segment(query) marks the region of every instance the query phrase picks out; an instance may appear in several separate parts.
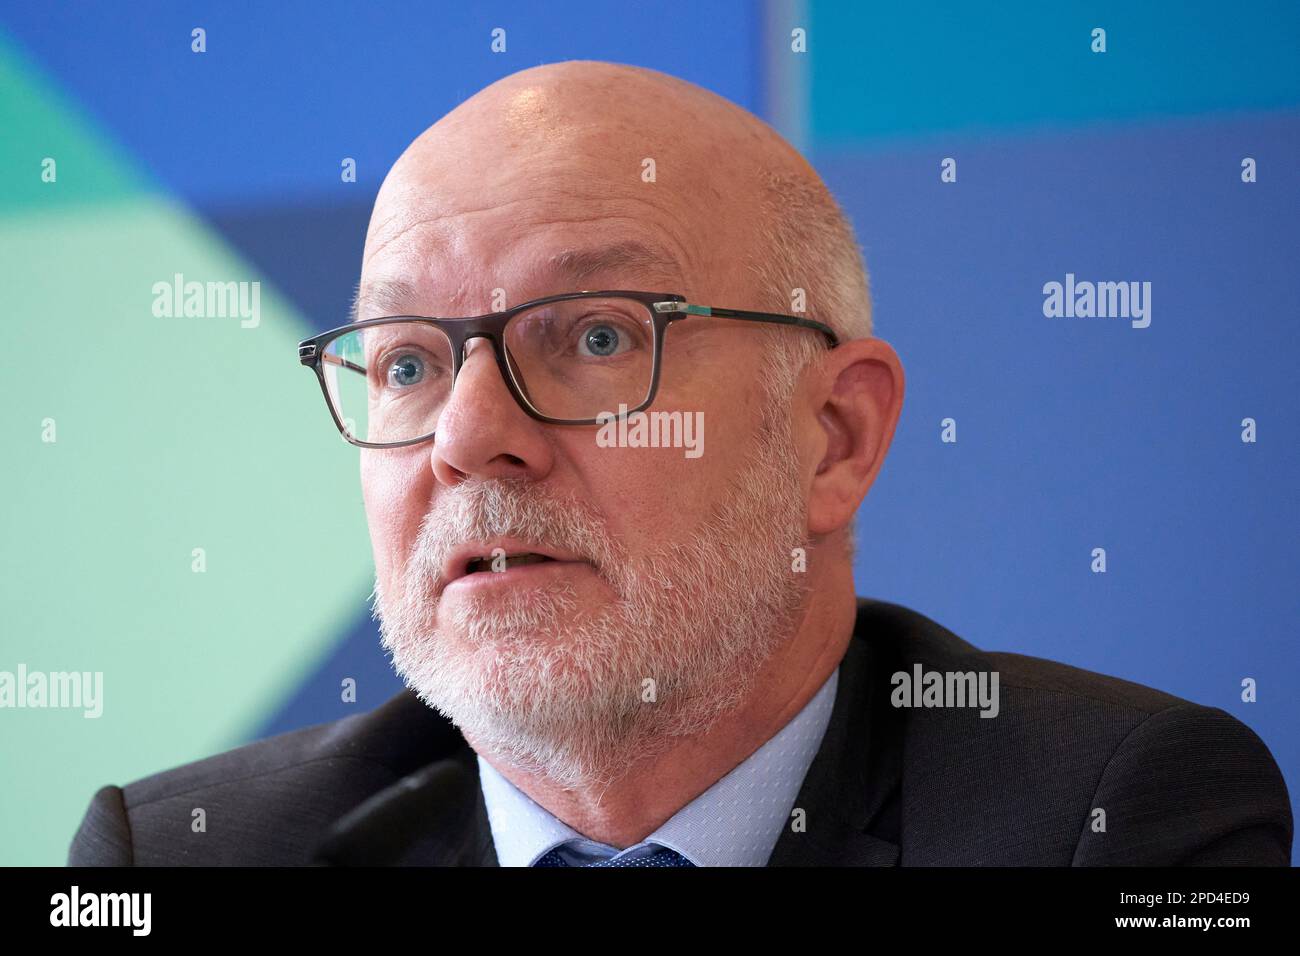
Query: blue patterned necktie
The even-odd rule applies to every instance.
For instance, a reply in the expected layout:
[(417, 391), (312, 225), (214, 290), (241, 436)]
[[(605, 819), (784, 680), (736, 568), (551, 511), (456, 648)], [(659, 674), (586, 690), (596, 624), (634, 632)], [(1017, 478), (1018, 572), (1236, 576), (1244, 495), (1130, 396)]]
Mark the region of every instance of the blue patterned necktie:
[[(610, 858), (580, 865), (590, 867), (623, 868), (646, 867), (694, 867), (693, 863), (672, 849), (659, 845), (655, 845), (652, 853), (632, 858)], [(535, 867), (567, 867), (571, 865), (559, 853), (560, 847), (555, 847), (533, 863)]]

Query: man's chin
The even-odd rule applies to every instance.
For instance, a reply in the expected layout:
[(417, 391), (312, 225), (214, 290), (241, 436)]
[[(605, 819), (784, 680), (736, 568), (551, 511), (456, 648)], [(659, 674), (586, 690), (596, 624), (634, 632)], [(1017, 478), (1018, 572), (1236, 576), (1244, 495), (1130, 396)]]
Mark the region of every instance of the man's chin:
[(518, 644), (492, 647), (485, 642), (473, 647), (444, 635), (438, 666), (402, 676), (424, 702), (449, 717), (476, 751), (494, 753), (525, 772), (543, 775), (564, 786), (606, 779), (633, 754), (644, 750), (647, 713), (635, 683), (596, 670), (554, 636), (548, 645), (533, 636)]
[(511, 589), (493, 593), (473, 594), (445, 593), (439, 601), (436, 618), (438, 638), (468, 645), (496, 645), (523, 642), (560, 643), (584, 622), (597, 618), (609, 606), (579, 600), (573, 590)]

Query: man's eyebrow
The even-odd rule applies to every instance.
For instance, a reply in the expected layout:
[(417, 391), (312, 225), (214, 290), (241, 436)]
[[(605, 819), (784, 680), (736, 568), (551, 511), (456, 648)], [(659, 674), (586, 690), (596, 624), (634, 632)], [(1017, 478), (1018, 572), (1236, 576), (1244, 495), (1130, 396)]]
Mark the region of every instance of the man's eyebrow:
[(349, 312), (349, 322), (355, 322), (360, 319), (362, 303), (366, 304), (366, 311), (379, 310), (374, 314), (386, 316), (405, 313), (412, 303), (418, 301), (418, 294), (413, 284), (400, 279), (381, 279), (365, 284), (363, 289), (359, 282), (354, 293)]
[[(566, 274), (578, 282), (598, 273), (629, 273), (650, 278), (671, 280), (675, 291), (683, 282), (683, 269), (676, 257), (654, 246), (635, 239), (626, 239), (587, 248), (569, 249), (553, 254), (545, 262), (552, 271)], [(669, 291), (660, 289), (644, 291)]]
[[(588, 247), (561, 250), (543, 259), (542, 264), (546, 273), (566, 276), (579, 283), (596, 274), (626, 274), (634, 278), (668, 282), (672, 289), (647, 289), (643, 291), (663, 292), (680, 291), (684, 274), (678, 259), (668, 252), (636, 239), (626, 239)], [(401, 279), (378, 279), (363, 286), (359, 284), (353, 296), (350, 311), (350, 322), (360, 320), (363, 303), (366, 311), (375, 316), (405, 314), (421, 297), (413, 284)], [(556, 288), (555, 293), (579, 290)]]

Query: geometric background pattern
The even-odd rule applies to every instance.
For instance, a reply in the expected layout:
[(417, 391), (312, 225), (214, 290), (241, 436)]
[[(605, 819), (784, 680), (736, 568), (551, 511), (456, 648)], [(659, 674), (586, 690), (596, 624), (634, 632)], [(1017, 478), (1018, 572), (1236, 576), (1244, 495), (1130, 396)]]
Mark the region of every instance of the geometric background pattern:
[[(1275, 1), (1225, 12), (1220, 4), (496, 3), (440, 7), (419, 3), (149, 3), (11, 5), (0, 12), (0, 238), (6, 354), (0, 385), (0, 669), (103, 671), (104, 716), (88, 721), (78, 711), (0, 710), (0, 864), (59, 864), (92, 792), (258, 738), (375, 706), (399, 689), (368, 613), (373, 570), (357, 479), (358, 455), (329, 424), (314, 378), (296, 364), (296, 341), (345, 320), (371, 203), (385, 172), (412, 137), (485, 84), (539, 62), (591, 58), (646, 65), (698, 83), (770, 120), (805, 152), (854, 220), (871, 275), (877, 332), (897, 348), (907, 372), (907, 397), (888, 461), (859, 513), (858, 593), (911, 605), (981, 647), (1043, 656), (1129, 679), (1229, 711), (1259, 732), (1281, 765), (1294, 799), (1300, 788), (1300, 586), (1300, 411), (1295, 372), (1300, 353), (1300, 5)], [(1044, 318), (1042, 285), (1070, 273), (1082, 279), (1152, 283), (1152, 325), (1136, 330), (1125, 320)], [(152, 285), (173, 277), (261, 282), (261, 321), (155, 318)], [(807, 29), (807, 53), (790, 52), (789, 31)], [(1094, 547), (1107, 549), (1107, 574), (1089, 572)], [(342, 678), (357, 679), (358, 702), (339, 701)], [(507, 53), (489, 52), (493, 28), (507, 29)], [(207, 30), (207, 53), (190, 52), (190, 30)], [(1090, 31), (1107, 29), (1107, 53), (1090, 52)], [(957, 160), (957, 183), (940, 182), (940, 160)], [(1244, 417), (1258, 421), (1258, 442), (1239, 440)], [(1244, 677), (1258, 681), (1258, 702), (1239, 700)], [(1242, 158), (1256, 159), (1258, 182), (1241, 182)], [(939, 441), (944, 418), (957, 421), (958, 442)], [(357, 182), (340, 181), (343, 158), (356, 159)], [(41, 182), (44, 158), (57, 160), (57, 182)], [(40, 441), (45, 418), (57, 422), (57, 442)], [(191, 572), (193, 548), (204, 548), (207, 571)]]

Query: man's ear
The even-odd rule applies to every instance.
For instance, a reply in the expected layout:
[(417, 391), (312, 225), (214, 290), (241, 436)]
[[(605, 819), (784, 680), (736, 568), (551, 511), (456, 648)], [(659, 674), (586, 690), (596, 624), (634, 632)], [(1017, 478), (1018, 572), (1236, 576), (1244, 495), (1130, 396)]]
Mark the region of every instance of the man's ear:
[(818, 431), (816, 445), (821, 455), (811, 486), (808, 505), (809, 533), (816, 535), (831, 533), (852, 523), (856, 511), (879, 472), (891, 442), (901, 411), (904, 392), (904, 376), (901, 362), (892, 347), (882, 339), (872, 337), (846, 341), (826, 354), (811, 390)]

